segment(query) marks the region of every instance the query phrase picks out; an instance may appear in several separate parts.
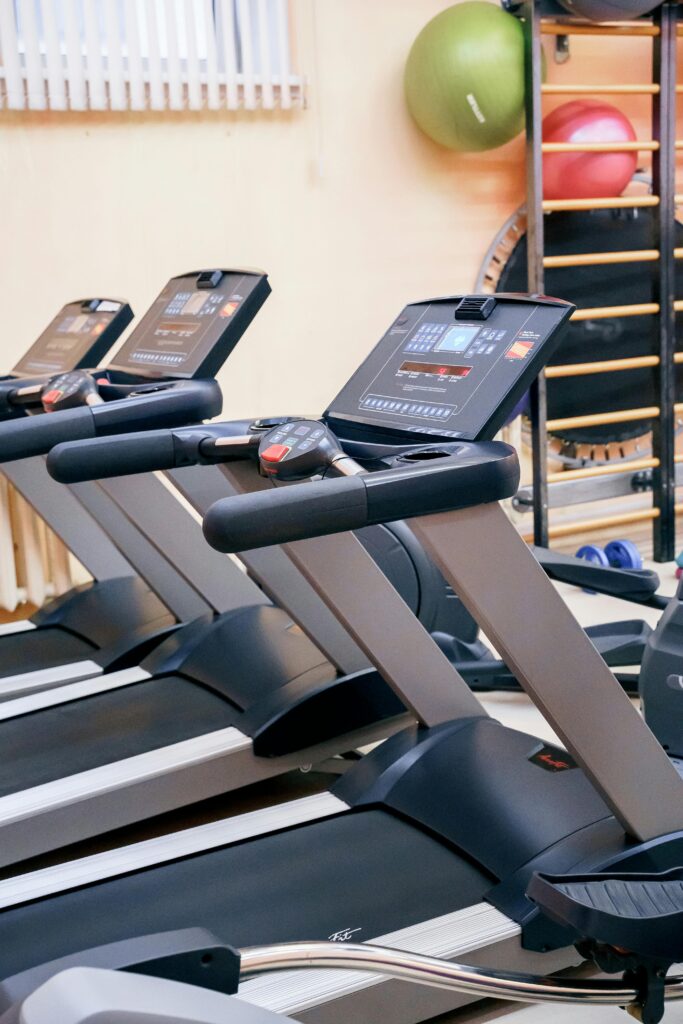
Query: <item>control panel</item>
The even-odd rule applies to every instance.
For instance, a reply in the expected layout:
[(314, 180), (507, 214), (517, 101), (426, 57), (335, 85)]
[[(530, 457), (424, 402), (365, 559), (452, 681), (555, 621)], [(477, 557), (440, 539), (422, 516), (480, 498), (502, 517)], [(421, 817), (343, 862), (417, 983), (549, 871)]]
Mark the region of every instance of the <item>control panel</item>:
[(291, 480), (304, 479), (324, 472), (338, 460), (345, 460), (345, 456), (333, 434), (317, 420), (292, 420), (276, 426), (262, 437), (259, 445), (258, 454), (262, 473), (280, 480)]
[(378, 344), (328, 408), (325, 417), (334, 431), (343, 435), (368, 425), (383, 428), (389, 434), (406, 433), (474, 441), (492, 438), (553, 353), (561, 337), (561, 327), (570, 317), (575, 307), (560, 300), (518, 295), (458, 296), (412, 304), (404, 308)]
[(171, 377), (184, 379), (214, 376), (218, 371), (269, 294), (270, 288), (265, 274), (253, 271), (205, 270), (176, 277), (169, 281), (117, 354), (109, 368), (140, 377)]
[(49, 380), (41, 391), (41, 401), (45, 412), (53, 412), (85, 405), (99, 404), (102, 400), (98, 393), (97, 385), (91, 374), (81, 370), (77, 370), (61, 374)]
[(45, 376), (64, 372), (79, 367), (97, 365), (132, 320), (132, 310), (128, 304), (119, 300), (94, 298), (76, 301), (65, 305), (10, 373), (15, 377)]

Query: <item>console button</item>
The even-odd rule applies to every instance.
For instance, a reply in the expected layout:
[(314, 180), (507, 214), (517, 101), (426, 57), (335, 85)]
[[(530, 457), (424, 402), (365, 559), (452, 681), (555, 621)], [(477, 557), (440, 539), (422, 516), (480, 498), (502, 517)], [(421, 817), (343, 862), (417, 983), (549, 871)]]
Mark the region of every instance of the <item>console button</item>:
[(280, 444), (272, 444), (261, 453), (261, 460), (272, 463), (278, 463), (289, 453), (291, 449), (289, 446)]

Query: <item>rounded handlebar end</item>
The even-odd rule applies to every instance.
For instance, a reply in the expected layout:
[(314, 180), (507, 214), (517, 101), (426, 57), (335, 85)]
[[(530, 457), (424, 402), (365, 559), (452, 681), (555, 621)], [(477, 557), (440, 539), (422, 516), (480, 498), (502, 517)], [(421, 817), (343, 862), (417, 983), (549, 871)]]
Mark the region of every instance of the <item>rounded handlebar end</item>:
[(346, 477), (283, 487), (222, 499), (210, 507), (203, 520), (203, 532), (208, 543), (219, 552), (232, 553), (360, 528), (368, 524), (367, 493), (363, 477)]
[(46, 454), (59, 442), (91, 438), (95, 436), (95, 429), (91, 406), (66, 410), (57, 413), (30, 416), (0, 424), (0, 463)]
[(209, 544), (218, 550), (229, 553), (354, 530), (373, 524), (458, 510), (505, 499), (515, 493), (519, 482), (519, 464), (514, 449), (501, 442), (483, 442), (472, 444), (461, 442), (453, 452), (440, 449), (427, 459), (397, 461), (392, 468), (367, 474), (341, 477), (281, 487), (221, 500), (211, 507), (204, 518), (204, 534)]
[(172, 431), (160, 430), (92, 439), (78, 442), (57, 444), (50, 452), (47, 459), (47, 468), (50, 475), (60, 483), (68, 484), (174, 468), (175, 464), (174, 440)]

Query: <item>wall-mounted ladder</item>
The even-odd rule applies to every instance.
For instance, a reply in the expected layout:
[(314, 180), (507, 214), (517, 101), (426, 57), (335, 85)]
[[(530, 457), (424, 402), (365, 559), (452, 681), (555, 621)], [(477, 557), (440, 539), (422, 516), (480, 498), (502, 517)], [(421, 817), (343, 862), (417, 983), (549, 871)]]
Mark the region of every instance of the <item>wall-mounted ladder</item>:
[[(676, 467), (683, 459), (675, 454), (675, 422), (683, 412), (683, 402), (676, 402), (676, 364), (683, 363), (683, 352), (675, 353), (676, 312), (683, 311), (683, 299), (675, 299), (675, 261), (683, 258), (683, 248), (675, 248), (675, 214), (683, 196), (676, 193), (676, 152), (683, 150), (683, 140), (676, 140), (676, 100), (683, 87), (676, 85), (678, 21), (678, 4), (667, 0), (649, 19), (611, 24), (586, 23), (566, 16), (547, 17), (539, 0), (526, 0), (517, 12), (524, 20), (526, 48), (527, 168), (527, 264), (529, 292), (545, 292), (545, 269), (639, 262), (652, 279), (651, 302), (577, 309), (575, 320), (595, 320), (616, 317), (656, 317), (657, 345), (650, 355), (553, 366), (538, 378), (531, 395), (534, 543), (546, 546), (553, 538), (591, 529), (614, 527), (651, 520), (655, 560), (671, 560), (675, 553), (675, 517), (683, 508), (675, 503)], [(641, 84), (547, 84), (543, 83), (542, 37), (568, 38), (580, 35), (600, 36), (614, 45), (625, 36), (644, 36), (652, 39), (652, 81)], [(610, 152), (632, 150), (652, 153), (653, 194), (607, 198), (551, 200), (543, 199), (543, 155), (552, 152)], [(634, 142), (544, 143), (542, 137), (543, 101), (546, 96), (580, 97), (604, 95), (651, 97), (651, 138)], [(653, 209), (651, 247), (645, 249), (548, 256), (544, 246), (544, 216), (555, 211), (624, 209), (644, 207)], [(619, 373), (649, 368), (654, 376), (656, 405), (549, 420), (547, 415), (546, 380), (554, 378)], [(652, 451), (650, 456), (612, 465), (599, 465), (550, 473), (548, 463), (548, 432), (642, 420), (652, 422)], [(646, 472), (651, 479), (652, 507), (571, 524), (551, 525), (549, 521), (549, 487), (626, 473)]]

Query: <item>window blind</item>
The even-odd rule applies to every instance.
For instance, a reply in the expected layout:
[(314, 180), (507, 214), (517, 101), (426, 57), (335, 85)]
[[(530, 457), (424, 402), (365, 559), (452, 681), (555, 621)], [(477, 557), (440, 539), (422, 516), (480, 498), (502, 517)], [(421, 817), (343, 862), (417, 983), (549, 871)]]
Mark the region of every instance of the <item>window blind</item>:
[(0, 0), (0, 108), (15, 110), (154, 110), (287, 109), (304, 105), (303, 81), (293, 68), (289, 0)]

